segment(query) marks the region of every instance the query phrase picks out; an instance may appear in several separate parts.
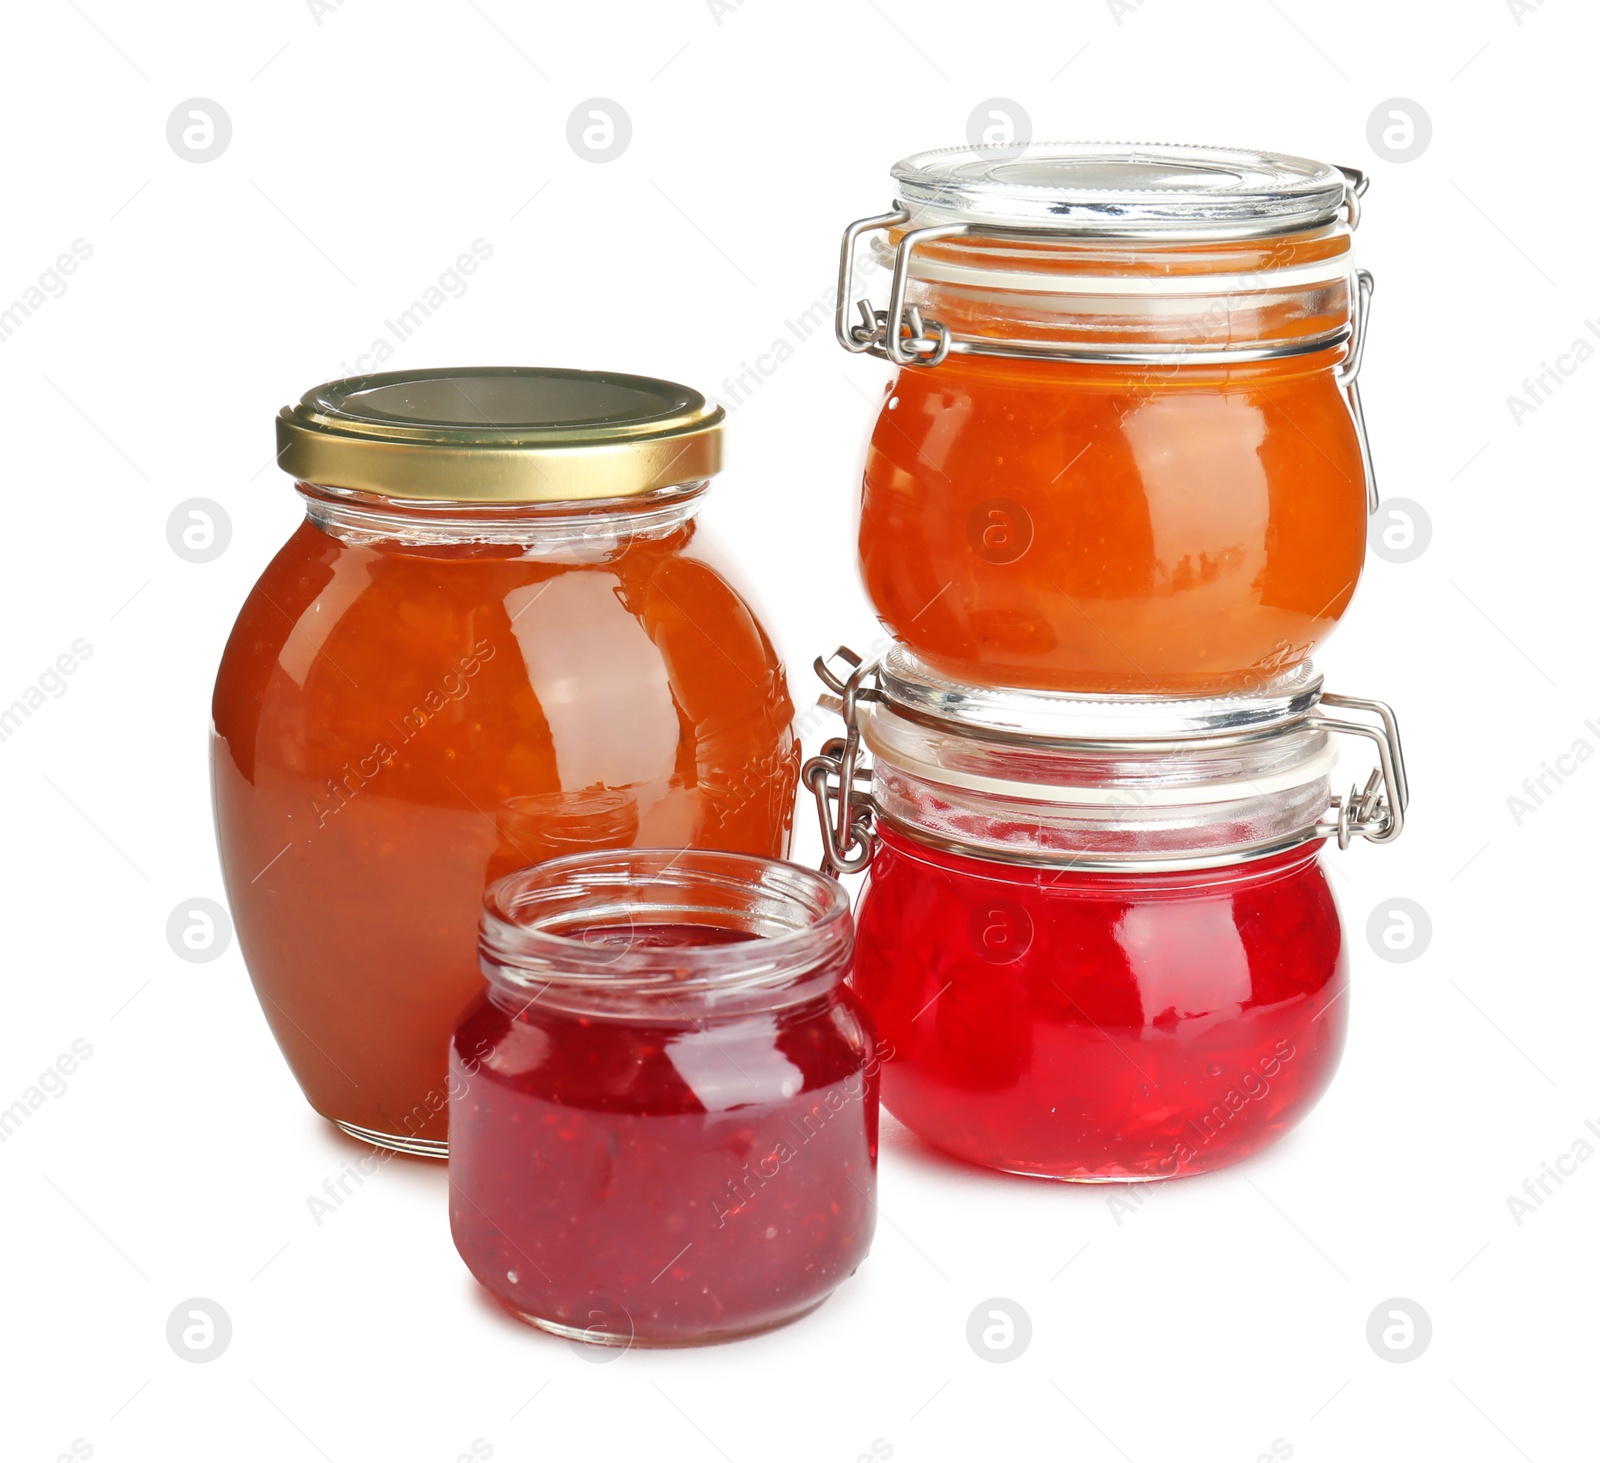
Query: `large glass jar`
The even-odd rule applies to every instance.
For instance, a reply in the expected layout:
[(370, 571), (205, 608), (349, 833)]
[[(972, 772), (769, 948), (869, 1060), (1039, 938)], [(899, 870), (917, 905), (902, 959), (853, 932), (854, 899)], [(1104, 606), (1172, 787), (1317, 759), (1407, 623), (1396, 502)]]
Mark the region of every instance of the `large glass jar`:
[[(1327, 695), (1306, 666), (1250, 697), (1166, 699), (996, 692), (943, 680), (900, 650), (869, 679), (858, 675), (844, 689), (861, 742), (872, 754), (870, 787), (861, 785), (852, 737), (807, 765), (837, 867), (871, 867), (859, 907), (854, 988), (884, 1039), (883, 1105), (930, 1145), (970, 1162), (1005, 1171), (1078, 1181), (1154, 1180), (1204, 1171), (1245, 1158), (1280, 1136), (1308, 1113), (1330, 1081), (1342, 1050), (1349, 1006), (1347, 963), (1338, 912), (1318, 857), (1324, 839), (1390, 841), (1401, 830), (1406, 793), (1397, 730), (1386, 707)], [(1371, 737), (1380, 769), (1344, 799), (1331, 795), (1335, 731)], [(1376, 722), (1332, 719), (1334, 708), (1369, 711)]]
[[(1373, 484), (1356, 381), (1370, 277), (1354, 270), (1350, 251), (1363, 177), (1305, 159), (1219, 149), (1041, 144), (922, 152), (894, 166), (895, 211), (847, 229), (840, 278), (839, 337), (848, 349), (884, 355), (896, 365), (867, 451), (859, 534), (860, 565), (869, 596), (888, 630), (944, 673), (980, 682), (1081, 692), (1195, 694), (1252, 687), (1307, 658), (1347, 609), (1361, 571)], [(892, 278), (888, 310), (847, 315), (857, 239), (866, 232)]]
[(312, 1106), (349, 1133), (385, 1147), (441, 1156), (445, 1150), (447, 1041), (458, 1013), (482, 986), (473, 947), (486, 881), (562, 852), (633, 845), (719, 848), (780, 857), (788, 848), (798, 755), (784, 671), (765, 632), (698, 534), (695, 515), (717, 463), (721, 413), (685, 387), (619, 375), (509, 369), (383, 375), (320, 386), (280, 418), (280, 463), (297, 478), (308, 516), (251, 592), (225, 649), (213, 700), (215, 804), (224, 875), (243, 953), (269, 1023)]
[(866, 1257), (875, 1222), (879, 1050), (847, 986), (853, 936), (848, 900), (836, 882), (797, 866), (726, 853), (635, 850), (573, 855), (500, 880), (486, 896), (480, 950), (489, 988), (460, 1021), (451, 1057), (450, 1219), (456, 1245), (474, 1275), (509, 1310), (547, 1331), (598, 1344), (668, 1346), (732, 1339), (794, 1320), (821, 1303)]

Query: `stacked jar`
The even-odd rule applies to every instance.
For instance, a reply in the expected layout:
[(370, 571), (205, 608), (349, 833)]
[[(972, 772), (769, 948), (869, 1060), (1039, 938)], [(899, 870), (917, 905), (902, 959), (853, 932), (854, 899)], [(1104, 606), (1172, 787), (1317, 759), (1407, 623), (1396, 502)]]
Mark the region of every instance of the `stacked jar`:
[[(1239, 1160), (1281, 1135), (1314, 1105), (1336, 1068), (1348, 1019), (1347, 964), (1339, 917), (1318, 859), (1324, 840), (1390, 842), (1401, 830), (1408, 795), (1396, 721), (1383, 703), (1329, 695), (1309, 659), (1347, 608), (1360, 573), (1375, 487), (1357, 383), (1371, 280), (1350, 261), (1362, 175), (1295, 157), (1212, 148), (1038, 144), (935, 150), (897, 164), (895, 208), (846, 229), (840, 263), (839, 343), (897, 365), (867, 453), (859, 541), (863, 580), (895, 647), (878, 663), (818, 661), (847, 729), (806, 767), (834, 872), (872, 871), (860, 903), (854, 987), (883, 1037), (883, 1105), (932, 1146), (990, 1168), (1080, 1181), (1160, 1179)], [(862, 237), (890, 273), (887, 310), (849, 303)], [(1332, 788), (1340, 733), (1369, 742), (1377, 766), (1343, 797)]]

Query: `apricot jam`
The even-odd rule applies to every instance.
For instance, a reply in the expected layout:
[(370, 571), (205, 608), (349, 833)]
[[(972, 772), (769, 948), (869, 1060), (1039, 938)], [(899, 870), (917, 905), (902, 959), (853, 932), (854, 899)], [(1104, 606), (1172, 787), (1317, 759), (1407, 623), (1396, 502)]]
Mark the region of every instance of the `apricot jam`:
[(1349, 258), (1360, 178), (1307, 160), (1213, 149), (1096, 147), (1039, 143), (1026, 148), (961, 148), (917, 155), (895, 166), (897, 211), (846, 232), (847, 265), (862, 227), (878, 230), (876, 257), (892, 271), (890, 311), (854, 328), (841, 311), (840, 340), (896, 364), (866, 455), (858, 543), (865, 588), (889, 633), (944, 673), (987, 684), (1079, 692), (1186, 695), (1248, 689), (1306, 661), (1348, 607), (1361, 572), (1372, 481), (1355, 379), (1371, 282)]
[(849, 963), (849, 908), (839, 887), (805, 870), (740, 856), (639, 851), (571, 856), (498, 882), (487, 899), (482, 956), (490, 987), (458, 1025), (451, 1054), (451, 1229), (471, 1273), (510, 1311), (547, 1331), (598, 1344), (668, 1346), (731, 1339), (793, 1320), (821, 1303), (865, 1257), (874, 1228), (878, 1051), (855, 998), (841, 982)]
[[(300, 482), (309, 515), (252, 590), (225, 649), (214, 698), (213, 785), (224, 874), (242, 949), (269, 1024), (313, 1108), (352, 1133), (385, 1146), (441, 1155), (446, 1139), (448, 1037), (460, 1010), (482, 989), (474, 938), (485, 884), (502, 872), (576, 849), (640, 844), (724, 848), (777, 857), (787, 850), (798, 756), (784, 671), (766, 634), (696, 535), (704, 478), (656, 484), (643, 464), (641, 494), (584, 500), (574, 465), (542, 444), (537, 412), (575, 411), (573, 396), (627, 418), (654, 387), (575, 373), (454, 373), (419, 383), (409, 377), (320, 389), (354, 416), (414, 418), (468, 461), (475, 449), (522, 466), (534, 484), (570, 495), (553, 501), (472, 500), (472, 474), (416, 486), (427, 498)], [(483, 386), (485, 412), (520, 411), (522, 446), (460, 444), (448, 401)], [(705, 452), (679, 440), (658, 458), (704, 474)], [(332, 458), (320, 465), (328, 476), (360, 477)]]
[(1365, 553), (1366, 491), (1354, 427), (1331, 370), (1309, 357), (1292, 368), (1259, 366), (1200, 372), (1156, 385), (1124, 369), (961, 357), (935, 369), (905, 367), (890, 386), (869, 449), (863, 484), (858, 553), (866, 589), (885, 627), (935, 666), (1000, 684), (1130, 694), (1244, 688), (1303, 661), (1325, 639), (1353, 597)]

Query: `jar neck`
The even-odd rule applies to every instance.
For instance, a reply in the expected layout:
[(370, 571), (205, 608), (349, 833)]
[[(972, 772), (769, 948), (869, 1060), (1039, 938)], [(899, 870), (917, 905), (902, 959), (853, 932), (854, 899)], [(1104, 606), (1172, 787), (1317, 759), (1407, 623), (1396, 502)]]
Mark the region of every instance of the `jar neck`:
[(627, 848), (556, 858), (498, 880), (486, 893), (480, 929), (480, 965), (499, 1003), (671, 1025), (691, 1025), (782, 1010), (825, 999), (837, 991), (849, 969), (854, 935), (848, 899), (836, 882), (797, 865), (741, 854), (689, 849)]
[[(1137, 401), (1159, 394), (1164, 397), (1183, 392), (1211, 394), (1234, 391), (1247, 392), (1287, 387), (1304, 378), (1322, 376), (1333, 389), (1336, 373), (1347, 362), (1347, 344), (1343, 343), (1261, 360), (1231, 360), (1224, 357), (1184, 356), (1184, 345), (1176, 346), (1173, 360), (1142, 364), (1054, 359), (1049, 357), (1007, 356), (954, 351), (935, 368), (919, 365), (899, 367), (892, 395), (954, 389), (974, 393), (999, 392), (1012, 396), (1069, 391)], [(1043, 331), (1028, 336), (1006, 335), (1006, 340), (1027, 339), (1069, 347), (1075, 342), (1063, 333), (1053, 338)], [(947, 322), (936, 313), (931, 315), (940, 325)]]
[(305, 501), (309, 521), (325, 533), (349, 545), (388, 543), (420, 547), (475, 544), (521, 546), (525, 557), (587, 560), (609, 558), (635, 542), (667, 539), (688, 527), (701, 505), (708, 479), (628, 498), (547, 503), (419, 501), (300, 482), (295, 487)]

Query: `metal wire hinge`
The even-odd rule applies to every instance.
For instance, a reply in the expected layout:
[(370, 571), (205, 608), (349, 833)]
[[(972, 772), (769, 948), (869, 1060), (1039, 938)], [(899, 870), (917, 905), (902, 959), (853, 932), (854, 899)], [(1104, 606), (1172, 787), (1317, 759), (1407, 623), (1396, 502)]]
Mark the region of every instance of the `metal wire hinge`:
[(1353, 231), (1358, 227), (1361, 217), (1361, 200), (1370, 185), (1370, 177), (1359, 169), (1343, 165), (1336, 165), (1345, 178), (1345, 195), (1344, 199), (1348, 227)]
[[(1345, 395), (1357, 434), (1366, 487), (1369, 516), (1377, 512), (1380, 502), (1369, 438), (1357, 379), (1363, 359), (1374, 281), (1371, 272), (1361, 268), (1354, 273), (1355, 297), (1351, 337), (1345, 359), (1335, 378)], [(1361, 217), (1361, 200), (1370, 185), (1370, 178), (1361, 170), (1339, 164), (1339, 169), (1345, 178), (1345, 202), (1348, 226), (1352, 232), (1358, 227)]]
[(1343, 850), (1358, 836), (1378, 844), (1390, 843), (1402, 833), (1409, 800), (1409, 789), (1397, 718), (1384, 702), (1324, 693), (1319, 705), (1339, 710), (1366, 712), (1376, 717), (1380, 725), (1314, 716), (1306, 724), (1332, 732), (1365, 737), (1376, 745), (1380, 766), (1371, 772), (1364, 786), (1353, 785), (1348, 796), (1334, 799), (1329, 807), (1334, 816), (1317, 824), (1316, 834), (1335, 837)]
[[(876, 684), (877, 662), (868, 663), (847, 647), (839, 647), (831, 657), (820, 657), (813, 663), (817, 674), (831, 694), (819, 698), (820, 704), (841, 714), (847, 733), (824, 744), (819, 754), (805, 762), (801, 775), (815, 798), (824, 849), (823, 870), (836, 876), (861, 872), (870, 864), (875, 850), (870, 768), (860, 764), (859, 704), (880, 699)], [(836, 659), (849, 668), (842, 676), (829, 664)]]
[(1344, 393), (1356, 431), (1367, 490), (1367, 502), (1369, 515), (1377, 512), (1380, 502), (1368, 433), (1357, 380), (1363, 359), (1372, 297), (1375, 285), (1371, 272), (1361, 268), (1354, 275), (1355, 299), (1351, 337), (1345, 359), (1336, 374), (1335, 381)]

